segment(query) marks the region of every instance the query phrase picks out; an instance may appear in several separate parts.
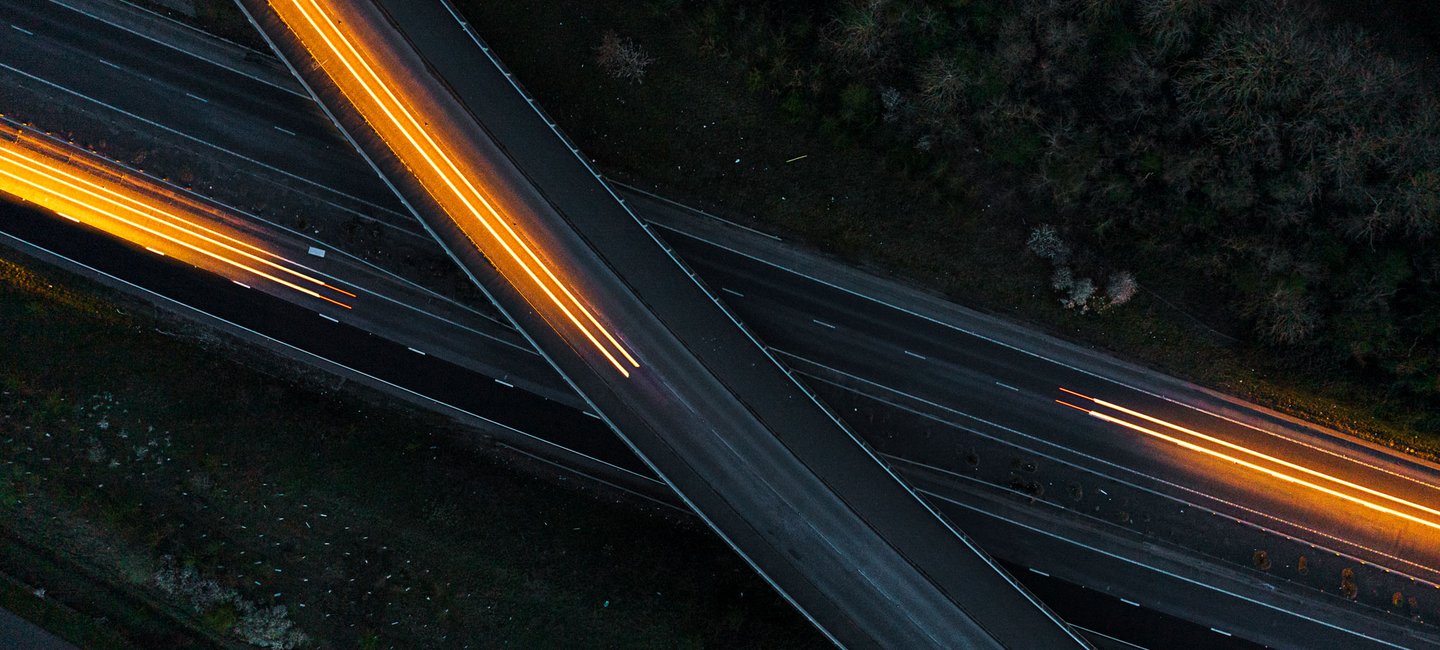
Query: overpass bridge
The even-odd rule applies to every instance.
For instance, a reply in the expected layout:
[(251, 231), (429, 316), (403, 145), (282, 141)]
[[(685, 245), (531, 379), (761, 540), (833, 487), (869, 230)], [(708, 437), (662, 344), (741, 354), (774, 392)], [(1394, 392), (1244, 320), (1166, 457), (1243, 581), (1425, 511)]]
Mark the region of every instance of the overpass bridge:
[(342, 131), (449, 254), (612, 429), (707, 523), (837, 645), (859, 647), (1081, 648), (1087, 644), (921, 499), (757, 341), (601, 180), (450, 6), (438, 0), (236, 0)]

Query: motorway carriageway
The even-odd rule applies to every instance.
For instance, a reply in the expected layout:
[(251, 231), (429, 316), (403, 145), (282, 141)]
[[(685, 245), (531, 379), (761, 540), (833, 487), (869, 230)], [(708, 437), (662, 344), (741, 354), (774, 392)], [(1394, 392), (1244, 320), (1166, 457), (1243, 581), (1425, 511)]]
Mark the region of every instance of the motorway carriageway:
[[(257, 289), (303, 308), (315, 308), (318, 299), (336, 315), (316, 314), (335, 324), (343, 317), (351, 325), (387, 304), (370, 300), (376, 295), (362, 288), (353, 268), (348, 273), (350, 292), (315, 276), (323, 274), (274, 251), (287, 247), (274, 244), (289, 238), (249, 236), (229, 223), (232, 219), (222, 209), (193, 195), (42, 134), (17, 127), (0, 134), (0, 190), (49, 209), (55, 215), (122, 240), (144, 251), (141, 257), (161, 256), (227, 279), (244, 290)], [(575, 438), (576, 431), (564, 428), (544, 437), (564, 442), (569, 450), (586, 449), (616, 463), (607, 469), (637, 471), (634, 456), (617, 447), (608, 432), (587, 432), (598, 441)], [(375, 353), (372, 344), (352, 347), (360, 356), (345, 363), (381, 379), (391, 361)], [(263, 330), (266, 312), (234, 311), (211, 307), (205, 311), (220, 316), (233, 325)], [(26, 236), (28, 241), (42, 241), (47, 251), (74, 247), (88, 237), (61, 236), (42, 226)], [(185, 302), (191, 306), (220, 298), (219, 306), (227, 303), (221, 292), (188, 285), (193, 292)], [(118, 271), (138, 281), (151, 264), (118, 264), (107, 272), (113, 277)], [(360, 313), (345, 313), (353, 307), (294, 284), (298, 280), (313, 288), (333, 292), (362, 306)], [(183, 273), (167, 272), (143, 283), (154, 290), (158, 279), (182, 280)], [(533, 414), (539, 407), (525, 403), (528, 393), (512, 391), (522, 397), (520, 413)], [(525, 427), (566, 426), (575, 424), (521, 420)], [(430, 344), (456, 336), (456, 332), (441, 332), (429, 337)], [(438, 392), (393, 376), (390, 381), (408, 383), (432, 396)], [(315, 352), (318, 340), (300, 336), (304, 347)], [(262, 315), (261, 322), (248, 322), (245, 316)], [(508, 411), (487, 404), (485, 412)], [(450, 404), (458, 403), (462, 392), (448, 398)], [(94, 251), (77, 254), (83, 258), (96, 258)], [(125, 249), (108, 242), (99, 248)], [(333, 360), (339, 358), (331, 349), (325, 356)], [(406, 347), (407, 352), (425, 355), (413, 347)], [(443, 385), (460, 386), (461, 382), (445, 381)], [(306, 260), (318, 264), (323, 258)], [(372, 320), (368, 331), (376, 331)]]
[[(777, 310), (778, 314), (770, 319), (781, 324), (774, 327), (777, 335), (773, 340), (770, 334), (761, 333), (764, 339), (781, 349), (802, 350), (807, 342), (813, 347), (824, 349), (853, 349), (857, 341), (869, 340), (871, 336), (890, 337), (895, 334), (883, 328), (866, 326), (865, 321), (874, 320), (882, 323), (894, 319), (890, 317), (881, 317), (878, 313), (887, 310), (872, 306), (868, 311), (877, 313), (865, 316), (866, 308), (853, 306), (847, 308), (835, 309), (835, 315), (826, 315), (807, 305), (807, 309), (790, 309), (794, 314), (785, 313), (783, 309)], [(937, 385), (931, 386), (905, 386), (903, 381), (897, 378), (907, 375), (903, 367), (898, 374), (893, 367), (882, 368), (879, 374), (872, 374), (853, 367), (854, 359), (822, 359), (828, 366), (845, 369), (854, 375), (886, 377), (886, 386), (901, 386), (906, 394), (924, 396), (928, 399), (955, 407), (957, 400), (973, 394), (976, 401), (982, 403), (962, 409), (967, 414), (984, 414), (985, 402), (991, 401), (1004, 393), (987, 393), (984, 389), (984, 377), (998, 377), (1006, 380), (1007, 387), (1024, 386), (1023, 382), (1009, 379), (1004, 368), (990, 372), (978, 373), (979, 377), (972, 381), (958, 381), (958, 387), (946, 384), (957, 384), (956, 379), (945, 382), (936, 382), (932, 379), (926, 379)], [(744, 299), (738, 296), (730, 296), (729, 300), (737, 310), (744, 312), (747, 308), (756, 312), (767, 312), (763, 305), (771, 304), (781, 306), (796, 304), (794, 300), (783, 292), (779, 295), (767, 296), (764, 287), (773, 283), (772, 277), (777, 273), (774, 269), (766, 269), (763, 264), (756, 264), (753, 272), (754, 278), (736, 277), (752, 273), (744, 268), (744, 264), (738, 264), (733, 260), (729, 260), (722, 264), (717, 263), (716, 266), (730, 268), (740, 267), (740, 273), (731, 273), (732, 279), (719, 278), (715, 282), (716, 286), (734, 287), (743, 290)], [(949, 350), (941, 353), (930, 352), (928, 356), (915, 351), (925, 349), (922, 345), (895, 346), (885, 354), (869, 355), (868, 359), (886, 358), (898, 356), (904, 364), (886, 364), (887, 366), (906, 365), (924, 367), (937, 364), (946, 365), (941, 359), (953, 358)], [(1191, 427), (1197, 426), (1192, 423), (1198, 416), (1194, 413), (1187, 413), (1183, 408), (1177, 409), (1175, 405), (1164, 400), (1154, 400), (1160, 409), (1168, 409), (1173, 412), (1170, 416), (1185, 422), (1192, 422)], [(952, 338), (957, 335), (954, 331), (946, 332), (944, 327), (936, 327), (932, 322), (931, 326), (936, 330), (928, 344), (933, 345), (942, 341), (943, 337), (948, 336)], [(1035, 393), (1055, 392), (1056, 382), (1047, 380), (1036, 382)], [(810, 301), (819, 305), (844, 304), (848, 298), (843, 295), (835, 295), (833, 300), (818, 300), (812, 296)], [(1004, 423), (1013, 428), (1018, 428), (1017, 423), (1005, 419), (1005, 409), (992, 409), (998, 412), (992, 421)], [(1394, 503), (1391, 499), (1375, 499), (1363, 492), (1349, 493), (1388, 508), (1385, 502)], [(1237, 423), (1218, 421), (1206, 422), (1208, 426), (1218, 426), (1224, 429), (1242, 429)], [(1027, 431), (1044, 431), (1047, 427), (1047, 423), (1043, 422), (1026, 424), (1022, 430)], [(833, 337), (835, 345), (817, 346), (814, 341), (817, 337), (822, 338), (828, 335)], [(748, 288), (745, 283), (751, 280), (760, 283), (758, 289)], [(1353, 453), (1354, 450), (1341, 449), (1337, 452), (1333, 448), (1325, 447), (1328, 451), (1337, 453)], [(754, 325), (765, 322), (762, 318), (746, 317)], [(1093, 427), (1083, 427), (1079, 430), (1083, 433), (1098, 431)], [(1108, 438), (1120, 441), (1122, 446), (1126, 444), (1126, 438), (1117, 438), (1111, 434)], [(809, 328), (795, 327), (793, 323), (807, 323), (811, 323)], [(1335, 483), (1325, 480), (1309, 482), (1325, 485)], [(701, 267), (701, 275), (708, 278), (714, 277)], [(1183, 465), (1186, 461), (1186, 456), (1177, 456), (1176, 460)], [(1116, 390), (1114, 385), (1102, 386), (1101, 390)], [(1424, 504), (1421, 501), (1400, 496), (1400, 499)], [(921, 327), (900, 328), (912, 333)], [(1104, 428), (1100, 428), (1098, 438), (1106, 437)], [(1229, 454), (1238, 457), (1255, 457), (1248, 454)], [(935, 364), (922, 363), (921, 356), (926, 360), (935, 361)], [(1005, 390), (1010, 388), (994, 385), (994, 389)], [(1377, 514), (1384, 515), (1385, 511), (1370, 509)], [(856, 321), (856, 313), (863, 316), (862, 321)], [(1001, 350), (994, 352), (998, 357), (1006, 351)], [(1243, 473), (1238, 475), (1238, 480), (1245, 481)], [(1403, 466), (1398, 473), (1409, 473)], [(947, 368), (942, 367), (938, 372), (942, 375)], [(826, 326), (840, 323), (840, 328)], [(953, 365), (969, 367), (969, 363)], [(1053, 399), (1066, 397), (1062, 393)], [(1277, 471), (1281, 469), (1272, 465), (1271, 469)], [(1236, 431), (1235, 434), (1245, 434), (1245, 431)], [(1300, 536), (1305, 536), (1305, 531), (1299, 531)], [(1303, 522), (1303, 516), (1294, 519)], [(1155, 439), (1160, 442), (1169, 442), (1159, 438)], [(1117, 399), (1114, 403), (1125, 405)], [(1234, 466), (1232, 461), (1223, 461)], [(1305, 487), (1296, 483), (1294, 487)], [(1101, 458), (1111, 458), (1107, 454)], [(1294, 471), (1286, 473), (1294, 476)], [(1150, 472), (1155, 475), (1162, 472)], [(1379, 558), (1383, 564), (1385, 558)], [(811, 358), (817, 355), (809, 354)], [(1103, 424), (1113, 424), (1108, 421)], [(1359, 507), (1365, 507), (1348, 502)], [(850, 301), (854, 303), (853, 296)], [(1077, 383), (1071, 385), (1081, 385)]]
[[(60, 264), (174, 308), (197, 310), (226, 324), (224, 328), (247, 339), (270, 338), (311, 363), (323, 358), (374, 378), (366, 383), (394, 391), (414, 391), (453, 416), (457, 412), (486, 414), (481, 424), (496, 435), (525, 433), (604, 464), (590, 467), (590, 477), (631, 492), (635, 479), (651, 476), (599, 421), (568, 405), (558, 404), (461, 368), (356, 327), (314, 317), (305, 297), (281, 292), (259, 292), (224, 275), (181, 260), (181, 256), (161, 255), (137, 242), (122, 240), (101, 229), (67, 224), (57, 215), (0, 203), (0, 228), (11, 245), (54, 260), (75, 260)], [(1194, 625), (1056, 580), (1042, 573), (1028, 571), (1021, 575), (1027, 586), (1059, 599), (1076, 622), (1099, 628), (1114, 628), (1116, 621), (1125, 621), (1116, 632), (1131, 640), (1154, 644), (1178, 634), (1202, 634), (1198, 648), (1231, 648), (1245, 645)], [(1086, 633), (1105, 647), (1132, 647), (1088, 628)], [(662, 483), (654, 485), (666, 491), (642, 490), (636, 495), (673, 503)], [(618, 472), (634, 472), (630, 480), (614, 483)], [(361, 296), (371, 293), (361, 283), (350, 283)], [(564, 460), (572, 467), (585, 465), (573, 456)], [(130, 184), (147, 185), (143, 180), (131, 180)]]
[(775, 588), (830, 638), (841, 645), (907, 647), (1076, 647), (1088, 645), (905, 485), (754, 341), (628, 211), (442, 4), (259, 0), (240, 4), (340, 127), (449, 253), (517, 327), (652, 469)]
[[(520, 367), (535, 366), (533, 352), (518, 346), (512, 337), (486, 334), (486, 317), (445, 308), (446, 303), (420, 291), (406, 291), (399, 281), (337, 260), (337, 256), (315, 257), (313, 247), (298, 246), (271, 231), (265, 239), (230, 225), (231, 217), (214, 204), (42, 135), (12, 127), (0, 132), (0, 193), (40, 207), (76, 225), (56, 229), (57, 224), (7, 218), (6, 230), (50, 251), (65, 251), (80, 258), (110, 260), (120, 248), (105, 238), (86, 237), (78, 240), (112, 253), (101, 255), (63, 243), (75, 228), (106, 235), (150, 257), (166, 259), (165, 264), (111, 264), (104, 272), (186, 305), (203, 306), (204, 313), (251, 330), (264, 331), (263, 323), (286, 323), (302, 332), (300, 348), (325, 359), (344, 359), (348, 368), (375, 377), (393, 376), (398, 368), (418, 373), (391, 378), (415, 392), (472, 413), (517, 412), (503, 426), (521, 431), (545, 431), (550, 442), (568, 449), (586, 449), (602, 457), (612, 470), (648, 476), (642, 465), (597, 420), (571, 408), (556, 409), (547, 394), (558, 396), (568, 408), (574, 398), (528, 378), (497, 384), (506, 390), (469, 392), (478, 374), (506, 377), (505, 367), (470, 362), (458, 366), (446, 359), (482, 357)], [(235, 292), (268, 294), (279, 301), (233, 299)], [(322, 335), (327, 330), (367, 333), (364, 337)], [(216, 279), (231, 283), (224, 292), (214, 289)], [(277, 242), (291, 243), (288, 257)], [(402, 301), (420, 302), (429, 306), (413, 307)], [(373, 331), (386, 331), (386, 338), (374, 337)], [(267, 308), (253, 311), (251, 301)], [(465, 347), (464, 355), (450, 346)]]

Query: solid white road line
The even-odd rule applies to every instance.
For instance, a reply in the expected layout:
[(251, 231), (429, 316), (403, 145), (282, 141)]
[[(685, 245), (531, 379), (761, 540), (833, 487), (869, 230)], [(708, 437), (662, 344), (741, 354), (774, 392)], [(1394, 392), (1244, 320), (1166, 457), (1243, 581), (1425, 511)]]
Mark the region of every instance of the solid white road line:
[(621, 187), (628, 191), (643, 195), (653, 200), (675, 206), (675, 207), (704, 216), (708, 218), (749, 232), (776, 241), (784, 241), (781, 237), (752, 228), (718, 216), (703, 210), (698, 209), (620, 181), (605, 179), (607, 183)]
[[(307, 234), (294, 230), (188, 189), (155, 177), (148, 173), (117, 162), (116, 164), (130, 172), (182, 194), (193, 197), (203, 203), (215, 205), (251, 221), (289, 234), (310, 243), (329, 245)], [(347, 252), (335, 248), (335, 252), (362, 266), (431, 297), (445, 302), (477, 317), (510, 328), (509, 324), (420, 285), (410, 280)], [(500, 344), (523, 352), (534, 353), (533, 348), (419, 308), (409, 303), (378, 292), (370, 292), (374, 296), (400, 307), (423, 315)], [(305, 265), (298, 265), (300, 268), (337, 283), (360, 289), (344, 279)], [(77, 219), (65, 214), (60, 215), (77, 223), (82, 223)], [(59, 140), (52, 137), (57, 143), (62, 144)], [(425, 241), (432, 241), (426, 236)], [(44, 135), (37, 132), (36, 136)]]
[[(834, 283), (810, 274), (677, 228), (656, 223), (656, 225), (770, 267), (776, 268), (835, 290), (896, 310), (914, 317), (997, 345), (1127, 389), (1291, 443), (1307, 448), (1433, 489), (1440, 490), (1440, 486), (1299, 439), (1223, 415), (1207, 408), (1148, 390), (1085, 368), (1079, 367), (983, 334), (977, 331)], [(1322, 439), (1327, 437), (1339, 443), (1354, 443), (1341, 435), (1330, 435), (1322, 431), (1315, 434)], [(1231, 403), (1234, 407), (1248, 409), (1261, 416), (1257, 406), (1237, 400)], [(700, 215), (704, 212), (677, 202), (669, 202)], [(1175, 380), (1162, 375), (1161, 380)], [(1301, 422), (1306, 426), (1319, 426)], [(1384, 453), (1379, 448), (1373, 451)]]
[[(236, 68), (223, 61), (181, 48), (165, 40), (91, 13), (71, 3), (60, 0), (50, 0), (54, 3), (98, 21), (112, 26), (168, 48), (278, 89), (307, 99), (311, 99), (308, 95), (276, 82)], [(197, 33), (210, 40), (224, 40), (163, 15), (138, 6), (130, 2), (126, 2), (130, 7), (158, 17), (189, 30)], [(243, 48), (261, 54), (267, 54), (248, 48)], [(229, 41), (224, 41), (232, 45), (237, 45)]]
[[(1433, 572), (1431, 568), (1318, 530), (1151, 475), (964, 412), (794, 355), (787, 355), (861, 383), (905, 397), (943, 412), (953, 414), (1075, 456), (1103, 467), (1210, 501), (1258, 518), (1272, 521), (1278, 524), (1394, 562)], [(1440, 589), (1440, 583), (1377, 562), (1374, 557), (1368, 560), (1349, 552), (1344, 552), (1325, 546), (1320, 542), (1291, 535), (1262, 524), (1227, 513), (1151, 488), (1045, 452), (1023, 446), (1013, 441), (871, 394), (871, 398), (933, 421), (951, 426), (995, 442), (1015, 448), (1110, 481), (1224, 518), (1266, 533), (1303, 542), (1341, 557), (1346, 557), (1362, 564), (1374, 564), (1388, 571)], [(927, 468), (942, 473), (959, 476), (952, 471), (909, 459), (886, 455), (890, 459)], [(811, 375), (814, 379), (853, 391), (853, 386), (842, 386), (819, 376)]]
[[(836, 327), (827, 323), (823, 323), (823, 322), (817, 320), (816, 323), (832, 328), (832, 329)], [(1218, 633), (1224, 634), (1228, 636), (1229, 636), (1229, 633), (1227, 633), (1221, 630), (1213, 630), (1216, 631)], [(193, 97), (198, 100), (203, 101), (209, 101), (202, 98), (193, 96), (194, 95), (189, 95), (192, 97)], [(995, 382), (999, 385), (1003, 386), (1007, 388), (1012, 388), (1010, 389), (1015, 390), (1013, 387), (1007, 386), (998, 382)], [(15, 29), (19, 30), (28, 34), (31, 33), (18, 27), (15, 27)], [(1196, 410), (1201, 410), (1199, 411), (1206, 412), (1204, 409), (1200, 409), (1196, 407), (1189, 407)], [(908, 353), (908, 351), (907, 350), (907, 354), (912, 354), (912, 356), (920, 356), (918, 355), (913, 355), (913, 353)], [(1189, 405), (1181, 404), (1183, 406), (1187, 406)], [(643, 192), (643, 190), (636, 190), (639, 191)], [(1032, 355), (1035, 356), (1041, 356), (1039, 355)], [(1062, 365), (1067, 365), (1065, 364), (1059, 364)], [(1094, 374), (1092, 373), (1086, 373), (1089, 374)], [(1242, 423), (1236, 423), (1239, 424), (1244, 424)], [(873, 300), (876, 300), (872, 298), (870, 298)], [(593, 417), (593, 413), (589, 415), (592, 415)], [(1112, 381), (1116, 381), (1114, 380), (1109, 380)], [(1114, 382), (1117, 383), (1121, 383), (1119, 382)], [(587, 411), (587, 414), (590, 414), (588, 412)], [(277, 129), (280, 127), (276, 127)], [(13, 24), (12, 27), (14, 27)], [(282, 129), (281, 129), (282, 131), (284, 130)], [(877, 302), (879, 302), (878, 299)], [(1040, 357), (1043, 358), (1045, 357)], [(500, 382), (503, 383), (505, 382)], [(1140, 391), (1143, 392), (1145, 391)], [(1248, 426), (1250, 425), (1245, 425)], [(1250, 427), (1253, 428), (1255, 427)], [(111, 65), (113, 65), (112, 63)], [(156, 252), (158, 252), (157, 250)], [(237, 284), (239, 284), (238, 282)], [(243, 284), (242, 286), (244, 286)], [(733, 291), (732, 293), (734, 293)], [(984, 338), (983, 336), (982, 338)], [(1083, 370), (1082, 372), (1084, 372)], [(498, 379), (497, 381), (499, 381)], [(1228, 419), (1227, 417), (1226, 419)], [(188, 96), (188, 93), (187, 94)]]
[[(1336, 624), (1221, 588), (1206, 582), (1192, 579), (1082, 542), (974, 507), (934, 492), (921, 491), (928, 495), (966, 509), (1025, 529), (1037, 534), (1071, 544), (1124, 563), (1136, 566), (1206, 589), (1214, 591), (1272, 610), (1293, 616), (1344, 633), (1363, 638), (1393, 648), (1401, 649), (1405, 647)], [(1214, 630), (1219, 633), (1229, 635), (1223, 631)]]
[[(252, 158), (144, 117), (4, 63), (0, 63), (0, 68), (20, 75), (72, 96), (97, 104), (150, 126), (228, 154), (249, 163), (365, 206), (392, 213), (393, 211), (306, 178)], [(313, 197), (348, 213), (398, 229), (392, 224), (377, 220), (362, 212), (318, 197)]]
[[(922, 508), (932, 513), (961, 544), (975, 554), (1055, 623), (1061, 626), (1078, 642), (1085, 643), (1084, 639), (1077, 635), (1047, 607), (1026, 590), (982, 549), (949, 522), (927, 501), (875, 454), (871, 447), (858, 437), (853, 430), (837, 417), (791, 373), (785, 372), (796, 388), (808, 396), (825, 415), (906, 491)], [(694, 504), (677, 489), (676, 493), (716, 533), (793, 606), (808, 619), (834, 643), (839, 644), (839, 640), (835, 638), (738, 546), (711, 520), (694, 508)], [(510, 76), (505, 68), (464, 20), (449, 0), (442, 0), (442, 4), (476, 45), (480, 47), (495, 68), (504, 72), (514, 90), (523, 97), (529, 96)], [(733, 314), (700, 283), (695, 283), (763, 354), (779, 367), (786, 368)], [(584, 157), (572, 148), (575, 157), (638, 224), (645, 228), (645, 222), (630, 209)], [(682, 268), (689, 268), (652, 232), (646, 227), (645, 232)], [(564, 144), (570, 142), (533, 102), (531, 108), (551, 126), (553, 132)], [(674, 489), (674, 484), (645, 458), (652, 471)]]
[(427, 402), (433, 403), (490, 425), (581, 457), (630, 476), (650, 482), (656, 482), (654, 478), (620, 467), (546, 439), (399, 385), (251, 329), (100, 270), (0, 230), (0, 235), (21, 245), (61, 260), (96, 275), (132, 288), (137, 292), (221, 323), (309, 358), (315, 359)]
[(1088, 636), (1104, 638), (1113, 646), (1122, 646), (1126, 648), (1132, 648), (1136, 650), (1151, 650), (1147, 648), (1089, 628), (1071, 623), (1071, 626), (1083, 632)]

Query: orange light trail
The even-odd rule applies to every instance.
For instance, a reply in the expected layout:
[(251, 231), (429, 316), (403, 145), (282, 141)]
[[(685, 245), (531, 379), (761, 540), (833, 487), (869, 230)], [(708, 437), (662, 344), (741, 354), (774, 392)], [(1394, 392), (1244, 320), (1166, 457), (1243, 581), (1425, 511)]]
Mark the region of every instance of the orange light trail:
[[(69, 220), (90, 225), (111, 234), (134, 242), (162, 256), (185, 251), (265, 279), (310, 297), (350, 310), (351, 306), (319, 292), (324, 289), (353, 299), (356, 295), (283, 264), (300, 265), (177, 213), (166, 203), (175, 202), (187, 207), (202, 207), (197, 201), (171, 201), (172, 196), (164, 189), (87, 158), (82, 152), (51, 145), (37, 138), (0, 137), (0, 191), (47, 208)], [(206, 206), (205, 212), (216, 212)]]
[[(229, 243), (212, 242), (250, 259), (324, 288), (351, 298), (357, 298), (356, 294), (309, 275), (266, 260), (282, 262), (301, 269), (312, 270), (297, 262), (198, 222), (175, 215), (172, 211), (160, 210), (154, 202), (141, 202), (107, 187), (89, 181), (114, 176), (122, 172), (100, 160), (93, 160), (78, 150), (33, 138), (23, 140), (26, 147), (55, 160), (63, 160), (72, 167), (77, 167), (80, 174), (65, 174), (70, 178), (84, 182), (110, 195), (145, 209), (154, 209), (168, 217), (184, 224), (189, 229), (198, 230)], [(233, 218), (231, 214), (181, 194), (166, 192), (154, 187), (146, 187), (150, 191), (163, 192), (167, 203), (176, 204), (179, 210), (197, 216), (207, 216), (216, 221), (223, 221)], [(124, 179), (137, 183), (144, 182), (128, 174)], [(63, 215), (75, 222), (79, 220)]]
[[(424, 126), (410, 106), (418, 102), (402, 100), (393, 90), (398, 84), (388, 83), (335, 20), (314, 0), (293, 0), (282, 3), (271, 0), (272, 7), (304, 47), (311, 52), (320, 68), (405, 166), (410, 169), (418, 183), (482, 251), (487, 250), (471, 237), (465, 223), (477, 222), (504, 253), (565, 317), (623, 376), (630, 376), (626, 364), (638, 369), (639, 363), (542, 259), (501, 210), (471, 182), (470, 177)], [(307, 41), (305, 24), (315, 35)], [(352, 85), (358, 85), (362, 93), (353, 93)], [(345, 70), (335, 69), (335, 61)], [(317, 36), (323, 47), (313, 41)], [(520, 291), (529, 300), (528, 291)]]
[[(1092, 417), (1136, 431), (1241, 467), (1262, 473), (1285, 482), (1297, 485), (1356, 504), (1371, 510), (1396, 517), (1440, 531), (1440, 523), (1317, 483), (1298, 476), (1186, 440), (1098, 411), (1057, 399), (1055, 403), (1085, 412)], [(1437, 510), (1303, 466), (1226, 441), (1096, 398), (1089, 397), (1064, 388), (1059, 389), (1064, 392), (1127, 415), (1186, 434), (1313, 477), (1362, 492), (1413, 509), (1432, 514), (1440, 514)]]

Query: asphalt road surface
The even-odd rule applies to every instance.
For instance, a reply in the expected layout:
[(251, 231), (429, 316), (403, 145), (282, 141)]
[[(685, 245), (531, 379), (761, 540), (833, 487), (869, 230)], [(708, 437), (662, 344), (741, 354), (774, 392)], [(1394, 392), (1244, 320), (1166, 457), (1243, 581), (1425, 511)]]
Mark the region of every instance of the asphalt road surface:
[(609, 190), (445, 8), (437, 3), (325, 3), (302, 0), (292, 3), (242, 4), (345, 131), (462, 267), (625, 441), (726, 541), (821, 630), (839, 644), (857, 647), (1059, 647), (1088, 645), (959, 532), (942, 519), (815, 400), (719, 306)]
[[(1370, 596), (1388, 600), (1393, 583), (1404, 596), (1427, 597), (1433, 589), (1434, 539), (1427, 526), (1056, 404), (1058, 398), (1085, 406), (1080, 398), (1057, 391), (1063, 387), (1215, 437), (1418, 505), (1433, 503), (1434, 467), (1274, 416), (1179, 383), (976, 316), (938, 307), (932, 314), (892, 295), (893, 289), (848, 286), (848, 292), (803, 277), (820, 274), (778, 251), (775, 263), (762, 263), (697, 239), (669, 235), (670, 240), (713, 290), (775, 349), (795, 354), (792, 364), (823, 392), (829, 387), (872, 397), (869, 408), (902, 411), (929, 422), (928, 434), (904, 435), (898, 426), (868, 431), (863, 419), (846, 417), (881, 451), (931, 474), (916, 484), (942, 496), (970, 479), (965, 450), (957, 451), (948, 432), (992, 436), (1039, 463), (1034, 479), (1048, 488), (1041, 501), (1063, 502), (1069, 482), (1081, 483), (1085, 498), (1107, 503), (1129, 498), (1124, 526), (1140, 538), (1173, 544), (1228, 561), (1243, 563), (1255, 548), (1268, 548), (1278, 564), (1295, 561), (1275, 550), (1281, 542), (1312, 549), (1311, 574), (1334, 573), (1346, 562), (1363, 571), (1382, 567), (1390, 572), (1365, 585)], [(1398, 511), (1425, 512), (1209, 442), (1203, 446)], [(130, 86), (108, 90), (137, 97), (133, 110), (172, 111)], [(1091, 476), (1074, 482), (1044, 476), (1051, 466)], [(1226, 549), (1225, 541), (1254, 534), (1267, 541)], [(320, 156), (295, 156), (296, 174), (304, 173)], [(73, 67), (53, 71), (60, 79), (96, 75)], [(1149, 423), (1146, 427), (1184, 440), (1187, 435)], [(993, 464), (987, 452), (976, 474)], [(1433, 611), (1427, 598), (1417, 608)]]

